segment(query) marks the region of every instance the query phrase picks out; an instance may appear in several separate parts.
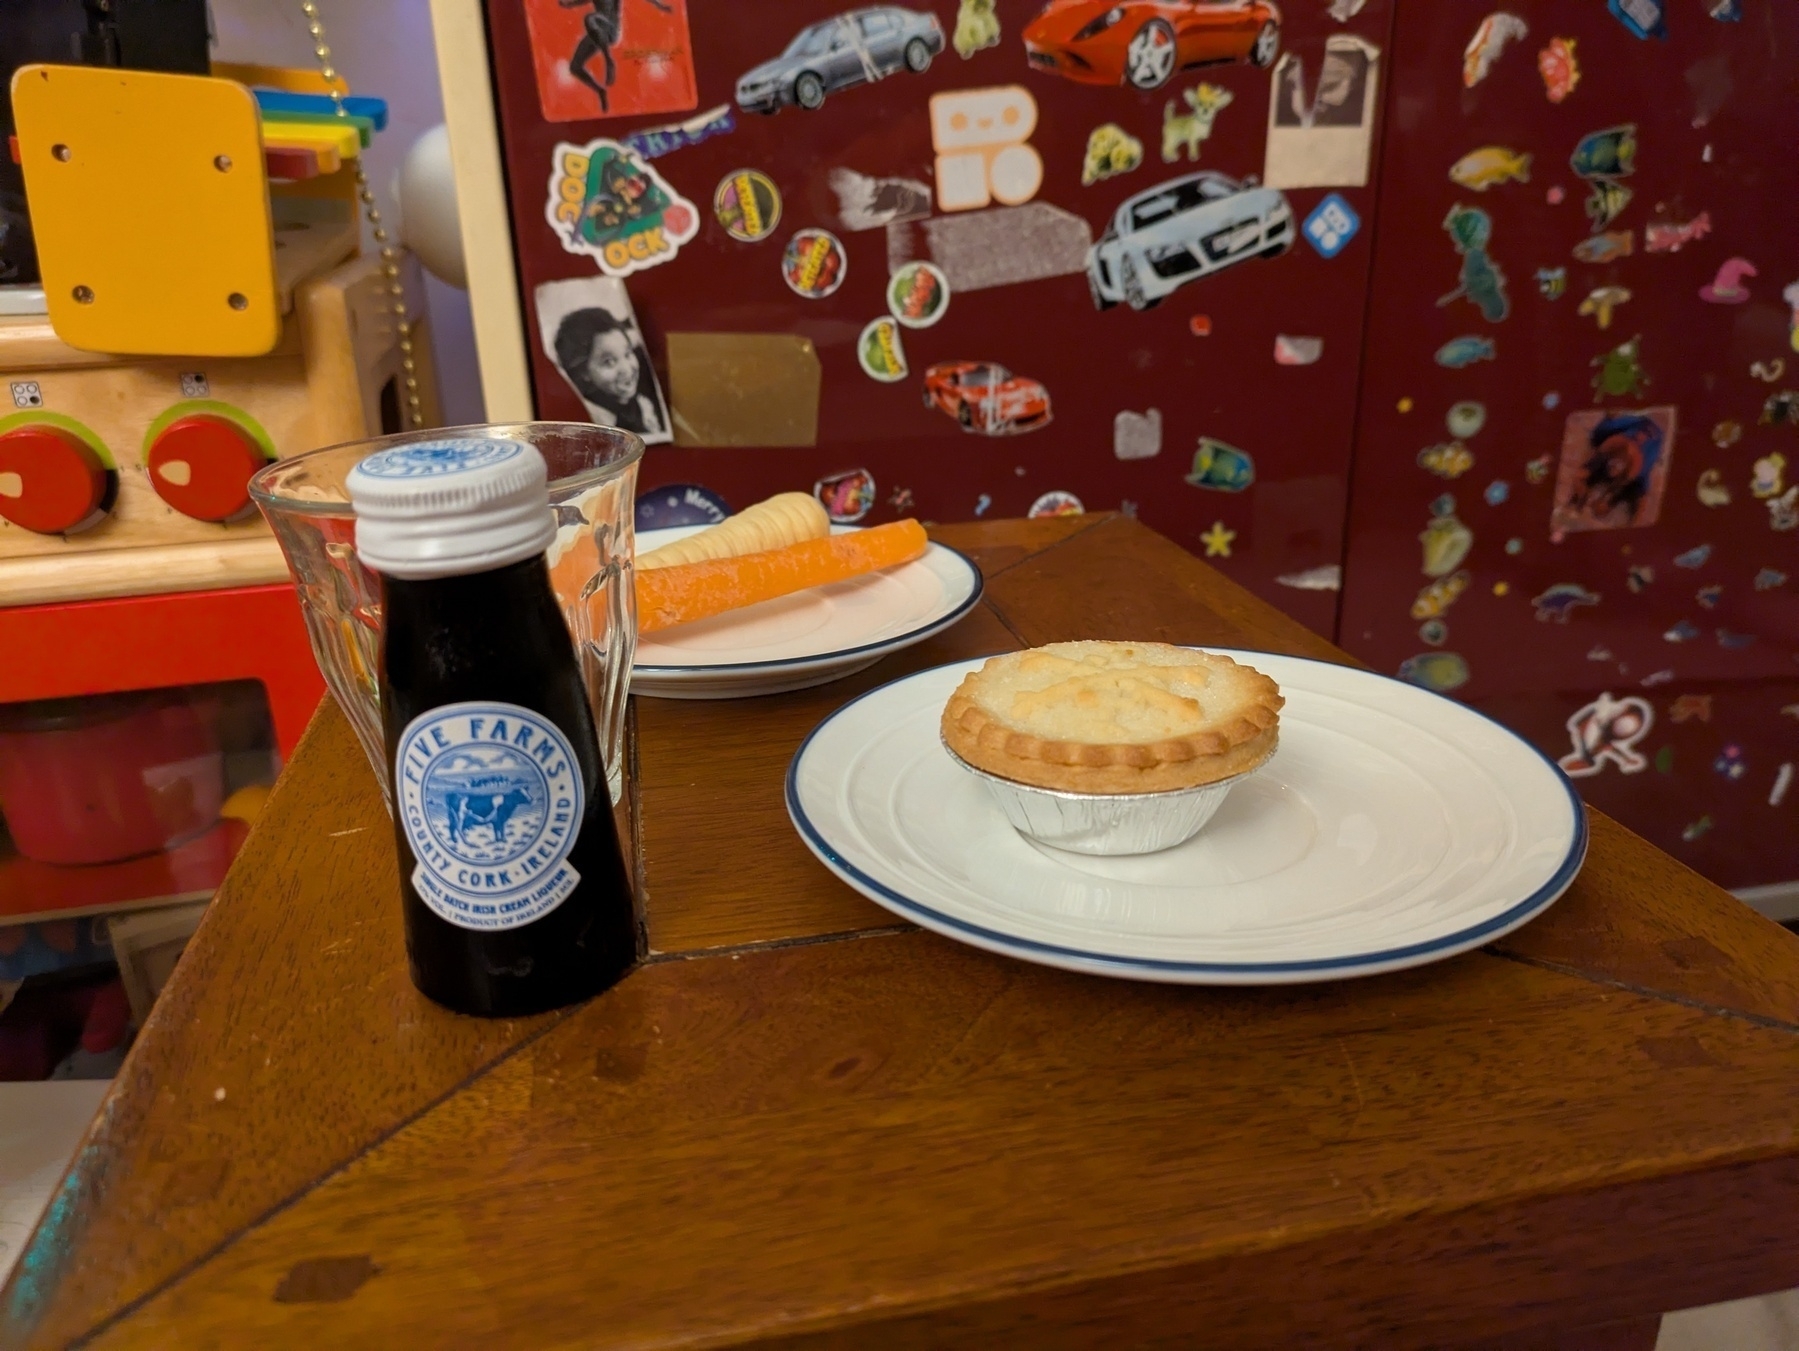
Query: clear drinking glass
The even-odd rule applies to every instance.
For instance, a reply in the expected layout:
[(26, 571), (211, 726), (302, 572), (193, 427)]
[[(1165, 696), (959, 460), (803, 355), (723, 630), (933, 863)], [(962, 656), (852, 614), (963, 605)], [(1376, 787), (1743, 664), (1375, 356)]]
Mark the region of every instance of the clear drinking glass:
[(558, 520), (558, 535), (549, 552), (551, 580), (580, 662), (615, 805), (622, 797), (626, 700), (637, 632), (633, 563), (635, 482), (644, 442), (631, 432), (588, 424), (539, 422), (436, 429), (342, 444), (273, 463), (254, 475), (249, 490), (277, 537), (295, 581), (313, 650), (329, 689), (349, 720), (374, 769), (391, 812), (391, 790), (378, 697), (378, 663), (382, 619), (378, 579), (360, 563), (354, 548), (355, 521), (344, 480), (364, 457), (391, 446), (464, 437), (523, 441), (536, 446), (548, 463), (550, 500)]

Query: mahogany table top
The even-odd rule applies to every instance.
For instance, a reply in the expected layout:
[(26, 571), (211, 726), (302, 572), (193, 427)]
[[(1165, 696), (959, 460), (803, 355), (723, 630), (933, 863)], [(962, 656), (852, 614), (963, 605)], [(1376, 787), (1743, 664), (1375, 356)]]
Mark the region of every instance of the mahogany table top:
[(853, 678), (813, 690), (736, 702), (635, 701), (636, 856), (653, 952), (638, 972), (587, 1005), (526, 1020), (486, 1021), (446, 1013), (414, 992), (405, 970), (391, 839), (375, 782), (342, 715), (324, 704), (128, 1060), (0, 1303), (0, 1347), (882, 1347), (1644, 1347), (1660, 1311), (1799, 1283), (1799, 940), (1596, 812), (1585, 871), (1547, 915), (1487, 948), (1410, 972), (1296, 988), (1210, 989), (1127, 983), (1034, 967), (958, 945), (900, 922), (830, 876), (787, 822), (782, 773), (806, 731), (848, 698), (912, 669), (1024, 645), (1091, 636), (1237, 646), (1349, 659), (1136, 521), (1095, 515), (938, 528), (983, 567), (985, 601), (958, 626)]

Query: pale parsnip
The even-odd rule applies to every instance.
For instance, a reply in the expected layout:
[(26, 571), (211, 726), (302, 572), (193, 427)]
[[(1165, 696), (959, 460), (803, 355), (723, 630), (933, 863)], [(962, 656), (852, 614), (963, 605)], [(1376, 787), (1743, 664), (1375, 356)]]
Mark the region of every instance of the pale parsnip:
[(774, 496), (696, 534), (638, 556), (634, 565), (641, 570), (736, 557), (777, 549), (829, 535), (830, 521), (822, 505), (810, 494), (791, 492)]

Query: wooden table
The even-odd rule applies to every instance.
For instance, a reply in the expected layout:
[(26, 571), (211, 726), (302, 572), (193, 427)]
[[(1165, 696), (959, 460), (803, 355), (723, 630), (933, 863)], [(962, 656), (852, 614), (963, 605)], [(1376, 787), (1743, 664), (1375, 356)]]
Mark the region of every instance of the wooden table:
[(914, 668), (1017, 646), (1096, 635), (1342, 655), (1135, 521), (1092, 516), (939, 529), (983, 565), (986, 602), (948, 634), (825, 689), (734, 703), (637, 702), (640, 863), (654, 956), (608, 995), (559, 1014), (493, 1023), (446, 1013), (415, 994), (405, 972), (391, 841), (374, 781), (342, 716), (328, 704), (314, 723), (100, 1113), (3, 1301), (0, 1345), (123, 1347), (1232, 1348), (1649, 1347), (1660, 1311), (1799, 1283), (1799, 941), (1597, 813), (1586, 871), (1549, 914), (1489, 948), (1412, 972), (1309, 987), (1204, 990), (1086, 978), (990, 956), (909, 927), (846, 889), (808, 854), (785, 819), (781, 774), (804, 733), (847, 698)]

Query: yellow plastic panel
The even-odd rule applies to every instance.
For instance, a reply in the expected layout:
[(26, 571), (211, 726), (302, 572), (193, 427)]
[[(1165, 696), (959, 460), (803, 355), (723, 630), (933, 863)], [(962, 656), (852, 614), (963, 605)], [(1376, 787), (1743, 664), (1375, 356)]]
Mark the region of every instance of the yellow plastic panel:
[(257, 105), (246, 87), (214, 78), (101, 68), (31, 65), (18, 70), (11, 85), (24, 177), (50, 318), (60, 339), (82, 350), (155, 355), (253, 356), (273, 349), (280, 331), (272, 230)]
[(361, 144), (355, 125), (346, 122), (340, 127), (319, 123), (292, 122), (270, 117), (264, 122), (263, 133), (269, 143), (321, 146), (335, 150), (341, 159), (349, 159), (358, 156)]

